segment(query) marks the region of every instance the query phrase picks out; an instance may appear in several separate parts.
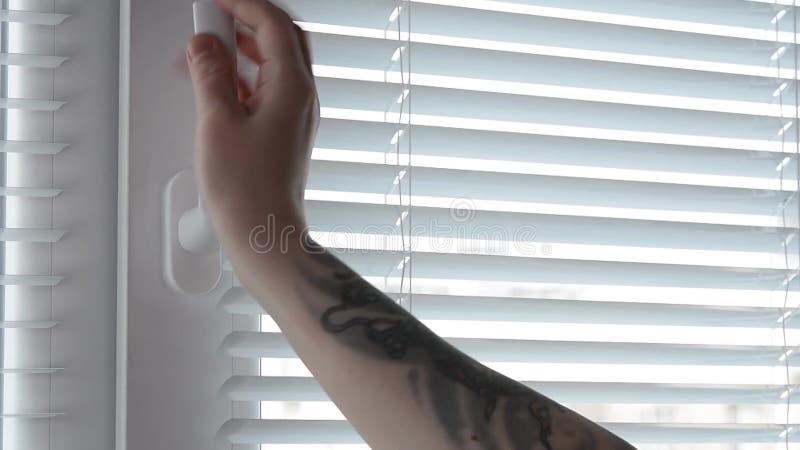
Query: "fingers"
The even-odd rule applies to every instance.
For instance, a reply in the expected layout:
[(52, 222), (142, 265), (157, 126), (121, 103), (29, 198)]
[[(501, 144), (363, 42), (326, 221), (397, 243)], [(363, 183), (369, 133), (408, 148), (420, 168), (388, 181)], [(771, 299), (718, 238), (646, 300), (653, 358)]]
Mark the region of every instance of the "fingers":
[[(293, 22), (287, 13), (266, 0), (215, 0), (222, 8), (232, 15), (245, 27), (251, 30), (253, 34), (241, 33), (237, 36), (238, 46), (241, 52), (260, 67), (254, 90), (243, 106), (248, 116), (257, 116), (263, 105), (268, 103), (274, 105), (274, 99), (292, 99), (282, 107), (300, 111), (316, 104), (316, 94), (311, 67), (311, 54), (305, 35)], [(270, 83), (274, 80), (279, 80), (281, 84), (278, 90), (273, 90)], [(265, 114), (274, 112), (274, 108), (263, 110)], [(275, 96), (276, 91), (286, 95)]]
[(237, 31), (236, 35), (237, 47), (245, 56), (259, 66), (266, 62), (266, 61), (260, 53), (258, 46), (253, 36), (239, 31)]
[(252, 95), (252, 91), (245, 80), (240, 77), (237, 80), (237, 87), (238, 99), (240, 103), (245, 103)]
[(307, 35), (305, 31), (301, 28), (295, 24), (294, 27), (297, 34), (298, 38), (301, 48), (303, 54), (304, 62), (310, 74), (313, 74), (312, 63), (312, 56), (310, 46), (308, 42)]
[(224, 47), (217, 37), (210, 34), (198, 34), (191, 39), (187, 47), (187, 60), (193, 84), (198, 115), (203, 116), (222, 114), (234, 116), (243, 116), (244, 111), (238, 99), (236, 82), (237, 78), (232, 56), (228, 54)]
[[(253, 35), (241, 31), (237, 31), (236, 36), (237, 46), (240, 52), (259, 67), (259, 75), (256, 85), (257, 88), (264, 84), (268, 81), (268, 73), (263, 66), (269, 64), (260, 53), (258, 49), (258, 45)], [(310, 47), (307, 41), (306, 34), (299, 26), (294, 25), (302, 53), (305, 68), (310, 76), (313, 74), (312, 67), (311, 52)]]
[(253, 31), (255, 43), (262, 61), (269, 61), (270, 65), (299, 64), (302, 68), (305, 64), (296, 32), (294, 32), (294, 25), (288, 14), (268, 1), (264, 0), (216, 0), (219, 5), (231, 14), (241, 23)]

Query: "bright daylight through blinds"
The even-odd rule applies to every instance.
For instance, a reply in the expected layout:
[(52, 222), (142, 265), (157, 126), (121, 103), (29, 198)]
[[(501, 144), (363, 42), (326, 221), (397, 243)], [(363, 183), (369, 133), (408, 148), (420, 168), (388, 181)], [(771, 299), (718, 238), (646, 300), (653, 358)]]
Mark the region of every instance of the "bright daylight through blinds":
[(2, 423), (0, 447), (5, 450), (51, 450), (51, 428), (62, 412), (54, 409), (52, 399), (53, 378), (61, 371), (53, 364), (61, 358), (53, 354), (51, 331), (58, 323), (53, 314), (53, 288), (62, 278), (52, 273), (52, 245), (60, 240), (66, 231), (53, 228), (53, 199), (61, 193), (53, 185), (53, 157), (65, 148), (66, 144), (53, 142), (54, 130), (54, 114), (64, 103), (55, 100), (54, 73), (66, 58), (54, 56), (56, 29), (67, 16), (54, 13), (54, 0), (5, 0), (0, 14), (2, 49), (0, 64), (2, 94), (0, 100), (2, 134), (0, 142), (3, 181), (0, 190), (2, 201), (3, 224), (0, 228), (0, 242), (2, 246), (2, 317), (0, 321), (2, 339), (0, 372), (2, 377)]
[[(283, 2), (311, 36), (322, 114), (307, 193), (307, 211), (319, 243), (339, 250), (342, 258), (464, 352), (593, 419), (643, 449), (771, 449), (800, 444), (800, 322), (798, 286), (798, 238), (797, 9), (790, 1), (702, 0), (293, 0)], [(222, 426), (220, 436), (234, 444), (263, 444), (265, 449), (365, 448), (356, 434), (299, 361), (268, 316), (258, 331), (236, 330), (223, 341), (221, 350), (241, 361), (261, 361), (261, 377), (233, 372), (221, 391), (231, 400), (235, 417)], [(222, 299), (221, 309), (238, 317), (264, 313), (235, 283)], [(248, 403), (259, 406), (259, 419), (235, 412)]]

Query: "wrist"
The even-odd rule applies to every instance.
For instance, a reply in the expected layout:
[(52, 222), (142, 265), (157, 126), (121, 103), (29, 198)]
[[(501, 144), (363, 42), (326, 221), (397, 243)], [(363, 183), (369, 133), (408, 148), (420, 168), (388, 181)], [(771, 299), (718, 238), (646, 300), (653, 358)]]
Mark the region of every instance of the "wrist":
[(247, 236), (248, 248), (251, 253), (271, 258), (279, 258), (303, 245), (303, 237), (307, 231), (307, 227), (301, 215), (293, 211), (285, 211), (281, 212), (270, 212), (263, 216), (261, 221), (247, 228)]
[(278, 212), (270, 210), (264, 213), (245, 218), (241, 217), (220, 232), (220, 242), (226, 257), (230, 262), (238, 279), (250, 292), (261, 293), (260, 297), (265, 299), (287, 297), (275, 294), (285, 287), (285, 280), (295, 276), (296, 268), (295, 259), (301, 257), (304, 247), (303, 236), (307, 235), (307, 229), (301, 215), (288, 211)]
[(220, 240), (227, 253), (232, 257), (240, 253), (269, 254), (274, 250), (285, 249), (289, 240), (299, 240), (301, 233), (306, 227), (305, 216), (301, 206), (295, 202), (253, 201), (238, 197), (220, 201), (210, 201), (204, 202), (208, 208), (209, 215)]

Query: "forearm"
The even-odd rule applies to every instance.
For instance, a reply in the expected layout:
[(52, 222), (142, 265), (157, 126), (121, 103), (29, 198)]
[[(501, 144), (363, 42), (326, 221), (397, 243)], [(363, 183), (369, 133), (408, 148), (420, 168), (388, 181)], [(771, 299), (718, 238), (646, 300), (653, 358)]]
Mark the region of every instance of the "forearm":
[(262, 253), (238, 243), (234, 265), (241, 280), (284, 331), (290, 343), (343, 413), (375, 449), (618, 449), (631, 448), (625, 442), (592, 423), (521, 384), (488, 369), (446, 343), (406, 311), (360, 277), (333, 255), (309, 239), (300, 239), (297, 232), (285, 240), (285, 248)]

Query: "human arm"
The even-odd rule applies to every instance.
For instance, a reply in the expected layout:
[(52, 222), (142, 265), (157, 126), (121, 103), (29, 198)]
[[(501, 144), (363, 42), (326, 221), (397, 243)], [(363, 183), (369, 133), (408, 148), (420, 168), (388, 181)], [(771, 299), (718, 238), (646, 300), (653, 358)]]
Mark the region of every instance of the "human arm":
[[(353, 271), (331, 252), (319, 246), (303, 231), (306, 226), (302, 203), (309, 157), (318, 120), (318, 106), (306, 40), (281, 10), (260, 0), (218, 0), (255, 34), (240, 39), (240, 48), (261, 67), (256, 91), (237, 95), (234, 68), (217, 41), (209, 36), (198, 36), (190, 43), (189, 64), (197, 96), (198, 130), (195, 157), (203, 199), (222, 244), (241, 282), (280, 326), (287, 339), (335, 403), (365, 439), (375, 450), (518, 449), (630, 449), (630, 445), (597, 425), (527, 387), (489, 369), (455, 349)], [(253, 238), (278, 240), (277, 247), (266, 253), (253, 244)], [(199, 58), (194, 50), (209, 43), (215, 50)]]

